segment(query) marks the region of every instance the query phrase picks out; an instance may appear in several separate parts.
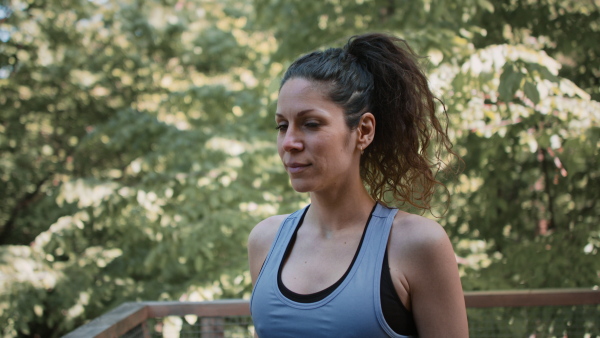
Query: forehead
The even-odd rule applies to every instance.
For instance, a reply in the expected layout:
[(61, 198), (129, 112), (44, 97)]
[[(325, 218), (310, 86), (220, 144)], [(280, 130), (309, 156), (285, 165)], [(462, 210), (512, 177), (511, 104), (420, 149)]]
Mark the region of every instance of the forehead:
[(333, 102), (326, 96), (327, 88), (326, 84), (321, 83), (300, 78), (292, 78), (283, 85), (280, 91), (277, 106), (277, 115), (307, 110), (329, 110), (337, 108), (339, 109), (338, 105)]

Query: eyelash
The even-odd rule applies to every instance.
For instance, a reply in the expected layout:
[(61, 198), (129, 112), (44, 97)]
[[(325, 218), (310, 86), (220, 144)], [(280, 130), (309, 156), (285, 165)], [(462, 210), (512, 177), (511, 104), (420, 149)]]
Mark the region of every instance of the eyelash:
[[(310, 123), (305, 123), (304, 126), (308, 128), (317, 128), (320, 126), (319, 123), (313, 122), (308, 122)], [(283, 125), (278, 125), (274, 128), (280, 132), (286, 129), (289, 126), (281, 124)]]

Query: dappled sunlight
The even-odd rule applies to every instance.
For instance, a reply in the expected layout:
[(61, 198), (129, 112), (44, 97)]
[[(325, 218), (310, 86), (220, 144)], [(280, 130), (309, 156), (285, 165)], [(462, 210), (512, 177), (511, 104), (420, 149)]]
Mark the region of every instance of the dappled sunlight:
[[(212, 138), (208, 140), (206, 145), (208, 149), (218, 150), (226, 153), (231, 156), (238, 156), (246, 151), (248, 145), (243, 143), (236, 140), (226, 139), (218, 136)], [(238, 166), (241, 166), (241, 162), (240, 162)]]
[(35, 287), (45, 289), (51, 289), (55, 287), (58, 279), (62, 277), (62, 272), (53, 270), (50, 266), (39, 260), (39, 256), (41, 252), (34, 252), (32, 248), (27, 246), (2, 246), (0, 249), (0, 260), (2, 263), (0, 266), (0, 289), (2, 293), (11, 291), (12, 284), (27, 283)]
[(502, 253), (496, 252), (490, 255), (489, 250), (493, 245), (482, 240), (471, 240), (465, 239), (459, 241), (455, 246), (455, 251), (462, 254), (457, 254), (457, 261), (459, 265), (459, 272), (463, 278), (467, 277), (470, 271), (484, 269), (490, 266), (494, 262), (498, 262), (502, 257)]
[(84, 208), (92, 206), (98, 206), (115, 192), (119, 185), (113, 182), (106, 182), (100, 183), (95, 180), (78, 179), (73, 181), (66, 182), (62, 185), (61, 190), (56, 200), (58, 205), (62, 205), (64, 203), (76, 203), (79, 208)]

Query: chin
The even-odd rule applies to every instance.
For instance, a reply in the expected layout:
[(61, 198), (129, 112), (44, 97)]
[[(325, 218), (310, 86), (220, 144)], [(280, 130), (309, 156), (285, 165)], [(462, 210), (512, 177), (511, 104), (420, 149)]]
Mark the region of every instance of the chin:
[(307, 182), (303, 182), (300, 180), (289, 179), (292, 187), (296, 192), (303, 193), (313, 191), (314, 189), (313, 185)]

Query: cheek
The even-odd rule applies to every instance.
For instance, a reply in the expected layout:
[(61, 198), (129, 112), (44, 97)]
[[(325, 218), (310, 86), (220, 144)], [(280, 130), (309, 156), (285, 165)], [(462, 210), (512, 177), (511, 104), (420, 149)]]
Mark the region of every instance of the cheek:
[(340, 134), (333, 137), (328, 141), (329, 148), (329, 152), (333, 155), (342, 157), (351, 155), (353, 151), (351, 135), (345, 134)]
[(343, 138), (337, 137), (328, 137), (321, 139), (318, 143), (313, 145), (314, 152), (321, 158), (322, 163), (327, 165), (338, 166), (346, 163), (346, 157), (349, 157), (348, 144), (344, 142)]
[(283, 148), (283, 140), (279, 135), (277, 138), (277, 150), (280, 157), (281, 159), (283, 156), (284, 151)]

